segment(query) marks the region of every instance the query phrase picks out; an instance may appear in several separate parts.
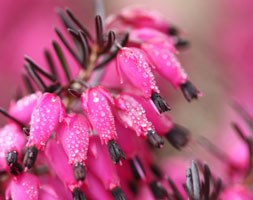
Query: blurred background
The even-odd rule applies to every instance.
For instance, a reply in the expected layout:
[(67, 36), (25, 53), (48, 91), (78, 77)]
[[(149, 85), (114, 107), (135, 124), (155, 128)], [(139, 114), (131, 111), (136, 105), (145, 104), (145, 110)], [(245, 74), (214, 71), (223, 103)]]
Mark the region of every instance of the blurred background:
[[(200, 99), (191, 103), (186, 102), (180, 91), (176, 91), (167, 84), (173, 98), (170, 103), (173, 109), (171, 113), (175, 121), (188, 127), (193, 133), (205, 135), (210, 138), (217, 136), (221, 136), (230, 129), (230, 121), (234, 119), (234, 114), (229, 105), (232, 100), (238, 100), (248, 111), (253, 112), (252, 99), (253, 67), (253, 0), (215, 0), (209, 1), (187, 0), (155, 0), (121, 0), (115, 1), (105, 0), (106, 15), (119, 12), (124, 6), (139, 5), (158, 11), (167, 18), (169, 22), (177, 26), (183, 31), (183, 35), (190, 41), (190, 48), (181, 52), (179, 57), (194, 84), (203, 92), (204, 96)], [(51, 41), (56, 38), (53, 28), (61, 25), (58, 17), (55, 12), (56, 7), (64, 8), (69, 7), (83, 23), (93, 28), (94, 9), (92, 0), (46, 0), (42, 1), (23, 0), (19, 1), (0, 1), (0, 8), (0, 80), (0, 106), (7, 109), (10, 101), (16, 93), (17, 89), (21, 87), (21, 74), (23, 70), (23, 55), (28, 55), (40, 64), (44, 64), (42, 51), (46, 48), (51, 48)], [(0, 124), (3, 125), (5, 121), (4, 117), (0, 116)]]

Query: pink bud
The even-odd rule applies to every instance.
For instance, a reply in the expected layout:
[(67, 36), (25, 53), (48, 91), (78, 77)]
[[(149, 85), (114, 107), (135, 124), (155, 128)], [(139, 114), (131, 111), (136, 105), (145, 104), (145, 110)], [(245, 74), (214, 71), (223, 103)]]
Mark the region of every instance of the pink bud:
[(12, 101), (9, 110), (9, 114), (13, 116), (22, 122), (22, 123), (27, 124), (30, 122), (33, 109), (35, 107), (37, 100), (41, 97), (42, 93), (41, 92), (38, 92), (31, 94), (20, 99), (16, 102)]
[(108, 152), (106, 148), (106, 146), (100, 144), (98, 138), (99, 137), (93, 136), (91, 138), (90, 136), (89, 155), (89, 159), (87, 160), (88, 170), (89, 170), (100, 179), (104, 186), (107, 190), (111, 190), (116, 187), (120, 186), (120, 181), (116, 171), (116, 166), (111, 162), (109, 153)]
[(76, 114), (72, 114), (72, 115), (67, 116), (60, 125), (59, 130), (58, 128), (57, 134), (59, 134), (60, 140), (65, 151), (68, 157), (69, 163), (73, 165), (76, 163), (83, 163), (84, 165), (84, 161), (87, 159), (87, 155), (89, 140), (89, 136), (90, 126), (87, 120), (84, 116)]
[(49, 164), (51, 171), (52, 169), (52, 173), (55, 172), (56, 174), (66, 187), (68, 187), (71, 192), (72, 190), (78, 186), (78, 184), (75, 179), (71, 165), (68, 164), (68, 158), (64, 151), (64, 150), (61, 144), (56, 142), (55, 140), (50, 140), (48, 143), (46, 150), (45, 148), (45, 153), (48, 159)]
[(7, 167), (6, 159), (6, 155), (7, 153), (12, 151), (16, 151), (18, 155), (21, 155), (22, 148), (24, 147), (26, 140), (23, 133), (21, 132), (20, 128), (16, 125), (12, 123), (6, 125), (1, 129), (0, 130), (0, 168), (1, 170), (5, 170)]
[(169, 27), (167, 20), (165, 19), (157, 12), (152, 11), (143, 9), (144, 8), (136, 7), (128, 7), (130, 8), (123, 9), (120, 13), (120, 14), (113, 16), (107, 20), (107, 26), (110, 28), (115, 28), (119, 27), (123, 29), (130, 28), (128, 27), (137, 28), (147, 27), (157, 29), (163, 32), (167, 32)]
[(6, 199), (19, 200), (38, 200), (39, 198), (39, 183), (40, 185), (38, 178), (31, 174), (25, 173), (17, 177), (12, 177), (12, 179), (10, 182), (6, 192)]
[(116, 132), (114, 119), (111, 108), (111, 104), (114, 104), (113, 100), (110, 93), (105, 89), (102, 87), (93, 87), (95, 88), (90, 88), (85, 92), (82, 95), (81, 99), (83, 108), (87, 114), (91, 122), (93, 127), (99, 136), (102, 143), (103, 143), (107, 144), (109, 140), (114, 140), (118, 137)]
[(166, 45), (171, 52), (175, 53), (177, 52), (174, 46), (174, 42), (172, 38), (165, 34), (161, 32), (154, 29), (148, 28), (142, 28), (140, 29), (133, 29), (130, 33), (130, 42), (133, 42), (138, 44), (141, 45), (144, 43), (148, 43), (155, 44), (159, 42), (161, 42)]
[(177, 88), (182, 84), (186, 82), (188, 77), (178, 60), (174, 54), (171, 50), (171, 46), (170, 43), (166, 42), (160, 40), (159, 42), (145, 43), (142, 45), (142, 49), (145, 51), (153, 65), (155, 66), (157, 71), (160, 75), (164, 77), (176, 88)]
[(34, 146), (38, 149), (43, 149), (47, 141), (54, 131), (59, 123), (60, 122), (61, 122), (63, 117), (65, 113), (64, 107), (62, 103), (60, 98), (54, 94), (46, 93), (44, 93), (38, 100), (38, 101), (32, 113), (30, 133), (30, 135), (28, 139), (27, 146)]
[(132, 48), (124, 47), (118, 52), (117, 57), (117, 65), (119, 72), (122, 72), (123, 74), (133, 86), (137, 88), (143, 94), (145, 98), (150, 98), (153, 92), (158, 93), (159, 93), (159, 90), (156, 84), (156, 82), (149, 63), (143, 51), (136, 48)]
[(118, 108), (118, 115), (123, 123), (134, 130), (138, 136), (141, 136), (146, 137), (149, 131), (155, 131), (154, 127), (151, 122), (147, 119), (146, 115), (146, 111), (144, 109), (134, 98), (127, 94), (122, 93), (115, 98), (115, 103)]

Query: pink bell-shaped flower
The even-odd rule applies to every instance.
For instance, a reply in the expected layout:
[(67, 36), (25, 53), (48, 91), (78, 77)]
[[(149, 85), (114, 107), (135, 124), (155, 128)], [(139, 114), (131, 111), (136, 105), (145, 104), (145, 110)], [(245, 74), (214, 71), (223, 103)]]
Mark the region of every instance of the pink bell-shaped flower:
[(145, 110), (144, 109), (135, 99), (128, 94), (121, 93), (115, 100), (115, 103), (118, 108), (118, 115), (122, 122), (124, 124), (131, 128), (135, 131), (138, 136), (141, 136), (148, 139), (151, 143), (153, 145), (156, 147), (160, 148), (163, 146), (163, 142), (161, 138), (156, 134), (155, 129), (152, 123), (147, 119)]
[(32, 112), (32, 116), (30, 124), (30, 134), (26, 145), (28, 148), (24, 159), (24, 163), (25, 167), (30, 168), (32, 167), (35, 161), (37, 156), (38, 150), (43, 150), (46, 144), (46, 143), (57, 127), (62, 120), (65, 114), (65, 110), (60, 98), (54, 94), (48, 93), (44, 93), (38, 100), (36, 105)]
[(28, 173), (24, 173), (16, 177), (12, 177), (12, 179), (10, 182), (6, 191), (6, 199), (19, 200), (38, 200), (39, 198), (39, 188), (40, 184), (38, 178), (34, 175)]
[(167, 111), (170, 109), (166, 102), (159, 96), (160, 91), (159, 90), (156, 84), (155, 78), (151, 70), (151, 67), (145, 54), (142, 50), (136, 48), (132, 48), (125, 47), (121, 48), (117, 55), (117, 67), (121, 77), (122, 73), (132, 85), (139, 90), (140, 93), (147, 99), (151, 99), (154, 103), (160, 113), (163, 112)]
[(9, 110), (9, 114), (13, 116), (23, 123), (25, 124), (29, 124), (29, 122), (30, 122), (33, 109), (35, 106), (38, 100), (42, 94), (41, 92), (38, 92), (31, 94), (22, 98), (15, 102), (14, 101), (12, 102), (11, 103)]
[(103, 184), (105, 189), (110, 191), (116, 199), (120, 199), (124, 200), (126, 199), (125, 195), (121, 189), (120, 186), (120, 180), (116, 171), (116, 167), (110, 160), (110, 156), (108, 152), (105, 147), (99, 143), (98, 137), (94, 136), (92, 136), (91, 138), (90, 136), (89, 154), (89, 158), (87, 161), (87, 167), (96, 177), (100, 179), (100, 180)]
[(117, 135), (114, 118), (111, 107), (114, 102), (113, 98), (112, 98), (110, 93), (104, 88), (99, 85), (98, 87), (90, 88), (85, 92), (81, 95), (82, 105), (84, 110), (89, 118), (93, 128), (99, 136), (102, 144), (107, 144), (110, 155), (113, 162), (118, 163), (122, 157), (124, 159), (124, 154), (116, 143)]
[(26, 140), (23, 133), (22, 133), (20, 129), (16, 124), (12, 123), (6, 125), (1, 129), (0, 130), (0, 147), (1, 145), (0, 152), (0, 170), (6, 170), (9, 165), (10, 169), (10, 170), (12, 174), (16, 175), (22, 172), (22, 170), (23, 170), (21, 166), (18, 162), (19, 156), (23, 155), (22, 154), (22, 150), (25, 144)]
[(87, 158), (87, 154), (89, 142), (90, 125), (86, 118), (83, 116), (79, 114), (71, 114), (64, 118), (62, 122), (57, 130), (57, 134), (68, 157), (69, 163), (73, 166), (74, 172), (75, 177), (77, 181), (83, 181), (85, 178), (86, 173), (85, 170), (85, 161)]

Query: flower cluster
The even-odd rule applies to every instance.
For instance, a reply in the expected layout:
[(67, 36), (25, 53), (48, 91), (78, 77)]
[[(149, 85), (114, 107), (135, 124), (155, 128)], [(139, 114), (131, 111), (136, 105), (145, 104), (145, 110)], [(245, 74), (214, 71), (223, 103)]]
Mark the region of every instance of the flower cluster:
[[(64, 46), (80, 67), (77, 73), (68, 65), (67, 58), (57, 41), (52, 42), (54, 51), (61, 66), (56, 65), (52, 55), (49, 50), (45, 51), (45, 56), (49, 68), (49, 72), (35, 63), (31, 58), (25, 56), (25, 68), (27, 73), (23, 75), (27, 94), (12, 102), (8, 110), (0, 109), (1, 113), (8, 117), (8, 123), (0, 129), (0, 158), (1, 186), (4, 190), (6, 199), (71, 199), (131, 199), (135, 198), (144, 199), (152, 198), (159, 199), (184, 199), (170, 178), (167, 184), (163, 183), (164, 176), (154, 161), (152, 154), (153, 147), (162, 149), (165, 137), (175, 148), (180, 149), (186, 145), (189, 139), (189, 131), (174, 122), (165, 112), (171, 108), (161, 94), (156, 81), (156, 77), (163, 76), (173, 87), (181, 89), (187, 101), (198, 98), (201, 94), (191, 82), (176, 56), (179, 50), (187, 46), (188, 42), (182, 38), (178, 29), (171, 25), (156, 13), (136, 8), (130, 8), (108, 18), (104, 26), (100, 15), (95, 16), (95, 38), (79, 21), (68, 8), (65, 12), (59, 9), (58, 13), (74, 44), (70, 44), (59, 29), (55, 29), (56, 33)], [(186, 190), (190, 198), (199, 199), (201, 191), (206, 198), (216, 199), (220, 181), (212, 180), (215, 185), (212, 195), (202, 191), (209, 190), (209, 181), (211, 177), (209, 168), (205, 165), (204, 170), (205, 179), (203, 187), (197, 179), (198, 171), (194, 161), (187, 175)]]

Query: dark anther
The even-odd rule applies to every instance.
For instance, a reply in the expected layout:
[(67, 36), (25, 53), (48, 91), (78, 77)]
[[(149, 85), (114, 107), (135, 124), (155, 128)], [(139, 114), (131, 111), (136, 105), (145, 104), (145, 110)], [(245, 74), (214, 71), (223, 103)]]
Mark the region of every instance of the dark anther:
[(193, 188), (192, 177), (192, 173), (190, 168), (189, 167), (186, 171), (186, 186), (185, 188), (187, 193), (190, 198), (191, 200), (193, 196)]
[(80, 22), (74, 15), (68, 7), (66, 10), (66, 12), (71, 19), (84, 33), (92, 42), (93, 40), (93, 39), (90, 33), (89, 32)]
[(173, 192), (173, 196), (175, 200), (183, 200), (184, 199), (176, 186), (170, 177), (167, 177), (167, 179), (171, 188)]
[(40, 67), (30, 58), (27, 56), (25, 56), (25, 59), (32, 68), (36, 71), (37, 71), (46, 78), (51, 81), (54, 82), (56, 81), (56, 78), (52, 75), (46, 72)]
[(26, 87), (27, 92), (31, 94), (35, 92), (35, 89), (34, 89), (30, 80), (28, 76), (24, 74), (22, 75), (22, 79), (24, 83), (25, 89)]
[(73, 168), (74, 172), (75, 179), (78, 181), (84, 181), (85, 177), (86, 177), (86, 173), (85, 166), (81, 163), (76, 163)]
[(201, 196), (201, 187), (200, 189), (201, 185), (200, 187), (201, 183), (200, 185), (199, 173), (197, 165), (194, 161), (192, 161), (191, 170), (192, 177), (193, 193), (194, 200), (200, 200)]
[(177, 49), (182, 49), (188, 47), (189, 47), (190, 44), (188, 40), (178, 37), (176, 37), (175, 40), (175, 44), (174, 44)]
[(107, 144), (109, 153), (112, 161), (115, 163), (119, 163), (122, 158), (125, 159), (126, 159), (126, 157), (124, 153), (119, 146), (114, 140), (109, 140)]
[(81, 188), (75, 188), (72, 193), (73, 200), (86, 200), (86, 199), (83, 192), (79, 189)]
[(34, 146), (30, 146), (32, 147), (28, 147), (25, 154), (23, 162), (25, 167), (27, 167), (29, 169), (33, 166), (35, 162), (37, 157), (38, 151)]
[(170, 26), (168, 29), (168, 34), (172, 36), (177, 36), (179, 34), (179, 30), (174, 26)]
[(165, 136), (169, 143), (174, 147), (179, 150), (187, 145), (189, 141), (190, 133), (187, 129), (179, 125), (175, 124), (174, 125), (173, 127)]
[(62, 67), (66, 77), (69, 82), (71, 81), (71, 77), (70, 75), (69, 68), (66, 61), (62, 51), (59, 45), (56, 41), (53, 41), (52, 44), (54, 49), (61, 64), (61, 68)]
[(183, 93), (184, 96), (189, 103), (192, 99), (198, 99), (198, 97), (200, 93), (196, 87), (189, 81), (186, 81), (185, 83), (181, 85), (181, 89)]
[(151, 163), (150, 168), (152, 172), (158, 179), (162, 179), (163, 177), (162, 171), (161, 171), (157, 165), (153, 164), (152, 165)]
[(165, 112), (171, 110), (170, 106), (166, 103), (158, 93), (154, 92), (153, 91), (151, 98), (151, 99), (156, 107), (158, 109), (159, 113)]
[(81, 45), (83, 53), (82, 57), (82, 61), (81, 62), (83, 67), (86, 68), (87, 68), (87, 66), (89, 62), (89, 58), (90, 54), (89, 45), (86, 37), (82, 31), (79, 31), (78, 33), (80, 37), (81, 41)]
[(214, 185), (214, 189), (212, 193), (210, 198), (208, 199), (214, 200), (218, 200), (218, 198), (222, 189), (222, 183), (221, 179), (217, 179), (219, 180), (215, 181)]
[(102, 19), (100, 15), (97, 15), (95, 18), (96, 34), (97, 43), (99, 47), (102, 47), (104, 42), (103, 35), (103, 26)]
[(79, 56), (73, 49), (69, 44), (62, 34), (58, 28), (55, 28), (55, 31), (58, 36), (67, 49), (70, 53), (76, 60), (80, 65), (82, 64), (81, 60)]
[(6, 117), (18, 124), (21, 128), (26, 126), (24, 125), (26, 124), (24, 124), (20, 121), (14, 117), (9, 114), (6, 110), (0, 107), (0, 113), (1, 113)]
[(37, 73), (33, 67), (30, 66), (32, 65), (29, 65), (25, 64), (25, 67), (28, 73), (33, 80), (37, 85), (41, 91), (45, 91), (47, 88), (47, 86), (46, 85)]
[(138, 179), (143, 179), (145, 176), (145, 171), (140, 159), (138, 158), (140, 157), (136, 156), (130, 160), (130, 164), (133, 175), (135, 179), (140, 180)]
[(130, 181), (132, 182), (128, 182), (128, 185), (127, 183), (129, 190), (130, 188), (130, 190), (135, 196), (138, 192), (138, 184), (137, 183), (133, 181), (134, 182)]
[(30, 135), (30, 127), (23, 127), (23, 129), (22, 129), (24, 133), (28, 136)]
[(49, 69), (52, 75), (57, 79), (58, 75), (57, 77), (57, 72), (56, 67), (54, 63), (51, 55), (49, 51), (47, 50), (45, 50), (44, 53), (45, 58), (47, 62)]
[(204, 192), (204, 196), (205, 200), (208, 200), (209, 199), (210, 187), (211, 172), (207, 164), (204, 164), (204, 173), (203, 171), (204, 177), (204, 189), (203, 187)]
[(107, 53), (105, 52), (109, 51), (114, 44), (114, 42), (116, 38), (116, 36), (114, 32), (112, 31), (111, 30), (108, 34), (107, 41), (103, 48), (100, 52), (100, 54)]
[(233, 122), (231, 124), (232, 127), (240, 138), (245, 142), (248, 143), (248, 141), (249, 141), (247, 137), (243, 132), (242, 130), (237, 123)]
[(160, 182), (156, 181), (154, 181), (150, 183), (149, 186), (153, 195), (155, 198), (156, 199), (165, 199), (169, 197), (169, 195), (167, 191)]
[(114, 198), (114, 200), (127, 200), (127, 197), (126, 196), (120, 187), (116, 187), (111, 190), (111, 191)]
[(6, 158), (7, 165), (11, 167), (13, 165), (17, 163), (18, 159), (18, 155), (17, 151), (11, 151), (7, 153)]
[(79, 98), (81, 97), (82, 93), (76, 89), (70, 88), (69, 87), (68, 92), (73, 96)]
[(149, 132), (148, 130), (147, 137), (147, 138), (151, 145), (157, 148), (162, 148), (164, 146), (164, 142), (160, 136), (158, 135), (157, 134), (157, 133), (151, 130)]
[(10, 173), (14, 175), (18, 175), (22, 173), (23, 172), (23, 168), (22, 167), (19, 163), (16, 163), (10, 167)]

